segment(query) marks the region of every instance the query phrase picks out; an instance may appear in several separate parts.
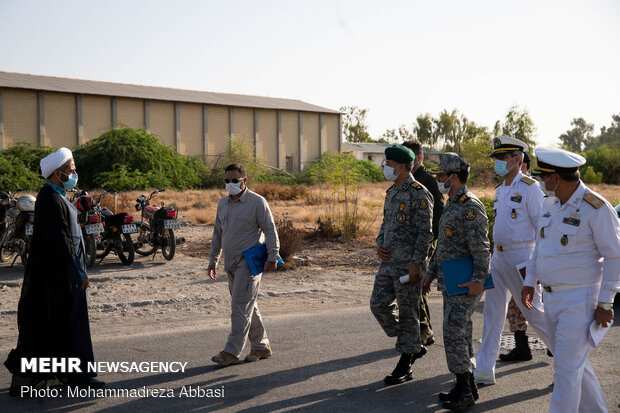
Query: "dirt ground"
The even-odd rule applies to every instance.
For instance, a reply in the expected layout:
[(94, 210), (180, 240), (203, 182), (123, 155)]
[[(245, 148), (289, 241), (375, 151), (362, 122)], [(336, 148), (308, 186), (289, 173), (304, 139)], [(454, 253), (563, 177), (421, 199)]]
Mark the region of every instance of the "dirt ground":
[[(222, 266), (218, 268), (218, 280), (212, 281), (206, 273), (208, 251), (213, 225), (198, 225), (185, 223), (176, 235), (186, 237), (186, 244), (177, 246), (177, 253), (172, 261), (166, 261), (159, 252), (155, 258), (137, 256), (132, 266), (123, 266), (115, 255), (110, 255), (90, 268), (89, 311), (93, 336), (129, 335), (150, 330), (191, 328), (209, 323), (228, 323), (230, 297), (228, 291), (228, 285)], [(378, 263), (373, 241), (369, 239), (364, 241), (346, 242), (323, 240), (309, 240), (304, 243), (305, 249), (296, 256), (303, 265), (294, 269), (263, 275), (259, 305), (264, 316), (271, 314), (313, 312), (368, 303)], [(0, 348), (10, 348), (15, 345), (17, 337), (16, 314), (23, 275), (23, 266), (17, 263), (12, 268), (4, 262), (0, 266)]]

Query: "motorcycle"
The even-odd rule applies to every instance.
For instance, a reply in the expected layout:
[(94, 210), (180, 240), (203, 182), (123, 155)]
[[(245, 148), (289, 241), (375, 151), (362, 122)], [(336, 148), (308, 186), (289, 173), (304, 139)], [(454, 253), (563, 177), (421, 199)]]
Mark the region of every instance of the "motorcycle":
[(123, 213), (115, 214), (105, 207), (101, 208), (100, 203), (101, 199), (108, 193), (104, 191), (93, 205), (96, 212), (100, 215), (104, 231), (95, 235), (97, 253), (95, 257), (103, 260), (110, 252), (114, 252), (119, 258), (124, 265), (130, 265), (133, 263), (135, 256), (134, 244), (131, 238), (131, 234), (138, 232), (132, 216), (127, 213)]
[(99, 199), (95, 202), (85, 189), (75, 192), (72, 202), (78, 211), (78, 220), (80, 224), (83, 236), (85, 247), (86, 263), (86, 267), (90, 268), (94, 263), (96, 258), (97, 244), (96, 237), (101, 233), (105, 232), (99, 211), (99, 203), (101, 196), (105, 194), (105, 191), (100, 194)]
[(138, 230), (137, 242), (135, 243), (136, 251), (139, 255), (147, 256), (153, 254), (153, 260), (158, 249), (161, 249), (163, 257), (167, 260), (172, 260), (175, 254), (176, 244), (180, 244), (185, 242), (185, 238), (175, 239), (174, 229), (180, 229), (180, 223), (177, 218), (177, 211), (171, 206), (164, 206), (164, 202), (161, 202), (161, 207), (150, 204), (150, 200), (154, 196), (166, 190), (164, 189), (153, 191), (148, 197), (142, 195), (137, 198), (135, 207), (137, 211), (141, 211), (141, 220), (136, 223)]
[(19, 255), (23, 264), (26, 265), (33, 232), (35, 204), (36, 198), (30, 195), (23, 195), (18, 198), (14, 197), (20, 190), (12, 192), (0, 192), (0, 204), (4, 217), (2, 221), (2, 235), (0, 239), (0, 262), (7, 262), (13, 259), (12, 266)]

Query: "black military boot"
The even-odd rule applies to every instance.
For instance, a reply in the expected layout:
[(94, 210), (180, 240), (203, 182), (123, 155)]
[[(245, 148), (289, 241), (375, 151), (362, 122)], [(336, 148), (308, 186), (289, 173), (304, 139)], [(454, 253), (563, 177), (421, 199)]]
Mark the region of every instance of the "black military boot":
[(475, 382), (475, 378), (472, 371), (471, 373), (470, 371), (469, 376), (470, 389), (471, 391), (475, 402), (476, 401), (479, 399), (479, 395), (476, 383)]
[[(457, 385), (455, 384), (453, 388), (448, 392), (439, 392), (439, 401), (447, 401), (453, 399), (457, 392)], [(471, 392), (474, 399), (476, 402), (479, 398), (479, 394), (473, 373), (469, 373), (469, 383)]]
[(457, 381), (454, 395), (451, 399), (446, 401), (442, 404), (442, 408), (455, 411), (465, 411), (475, 405), (475, 401), (470, 386), (470, 373), (456, 374)]
[(516, 347), (507, 354), (502, 354), (499, 356), (500, 360), (508, 362), (528, 361), (532, 359), (531, 349), (530, 349), (527, 336), (524, 331), (516, 331), (514, 335), (515, 339)]
[(458, 391), (456, 383), (455, 383), (451, 390), (448, 392), (440, 392), (438, 396), (438, 397), (440, 401), (447, 401), (453, 399), (457, 392)]
[(402, 383), (406, 381), (412, 380), (413, 377), (411, 367), (414, 363), (416, 359), (420, 358), (426, 354), (427, 350), (425, 346), (421, 346), (421, 350), (416, 353), (402, 353), (398, 363), (396, 367), (391, 374), (385, 377), (384, 382), (389, 385), (397, 384)]

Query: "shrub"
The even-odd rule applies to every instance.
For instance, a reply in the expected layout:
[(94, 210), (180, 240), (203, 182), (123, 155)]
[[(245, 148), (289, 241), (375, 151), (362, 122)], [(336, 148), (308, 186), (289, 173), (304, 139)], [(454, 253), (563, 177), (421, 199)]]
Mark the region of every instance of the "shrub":
[(307, 186), (297, 185), (288, 185), (288, 186), (276, 184), (262, 183), (253, 188), (253, 191), (265, 197), (268, 201), (277, 200), (287, 200), (300, 199), (308, 197), (309, 193)]
[(583, 175), (583, 180), (585, 183), (592, 184), (599, 184), (602, 182), (603, 178), (603, 174), (600, 172), (595, 172), (593, 167), (591, 166), (587, 166), (585, 173)]
[(99, 187), (109, 184), (114, 186), (114, 190), (144, 189), (150, 187), (183, 189), (204, 187), (208, 171), (205, 165), (198, 159), (181, 155), (173, 149), (162, 145), (156, 136), (148, 133), (143, 129), (137, 129), (124, 127), (119, 129), (113, 129), (83, 146), (77, 148), (74, 152), (74, 156), (80, 175), (80, 186), (86, 188)]
[(26, 142), (21, 142), (5, 150), (0, 151), (0, 183), (0, 190), (9, 191), (20, 189), (37, 190), (43, 185), (45, 179), (41, 176), (40, 167), (40, 160), (57, 149), (46, 146), (34, 147)]
[(279, 253), (283, 260), (286, 261), (302, 249), (303, 231), (300, 230), (294, 227), (292, 221), (289, 219), (287, 214), (284, 214), (275, 216), (274, 220), (280, 243), (280, 248)]
[(284, 185), (297, 185), (301, 183), (301, 181), (297, 175), (282, 171), (278, 170), (273, 172), (264, 172), (256, 175), (254, 179), (254, 183), (268, 183)]
[(260, 158), (255, 156), (254, 144), (250, 140), (237, 136), (232, 135), (228, 137), (229, 146), (226, 155), (226, 164), (238, 163), (243, 164), (246, 168), (248, 180), (248, 184), (253, 184), (255, 176), (259, 175), (265, 171), (264, 161)]

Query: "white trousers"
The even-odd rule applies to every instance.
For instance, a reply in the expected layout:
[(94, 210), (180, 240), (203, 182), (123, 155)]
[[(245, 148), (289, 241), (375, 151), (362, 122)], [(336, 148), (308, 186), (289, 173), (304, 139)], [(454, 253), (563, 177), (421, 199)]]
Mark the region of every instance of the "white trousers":
[(501, 252), (495, 250), (491, 259), (491, 272), (495, 288), (486, 290), (483, 311), (484, 324), (481, 344), (476, 353), (476, 370), (489, 375), (495, 375), (495, 365), (499, 351), (501, 335), (504, 327), (508, 304), (512, 295), (515, 299), (515, 302), (525, 317), (545, 344), (549, 347), (549, 341), (540, 290), (540, 286), (536, 287), (532, 310), (526, 309), (521, 300), (521, 292), (523, 285), (523, 280), (516, 268), (517, 265), (528, 260), (531, 256), (533, 249), (529, 247)]
[(229, 290), (231, 295), (231, 331), (226, 344), (224, 351), (239, 357), (248, 338), (250, 342), (252, 350), (257, 349), (266, 349), (269, 345), (269, 343), (258, 307), (257, 300), (260, 284), (262, 274), (253, 276), (245, 260), (242, 261), (234, 272), (228, 271)]
[(551, 343), (551, 348), (554, 355), (554, 386), (549, 409), (549, 413), (588, 413), (607, 412), (607, 407), (602, 390), (591, 365), (588, 359), (591, 347), (588, 340), (589, 332), (589, 326), (594, 319), (600, 286), (591, 286), (549, 293), (544, 293), (545, 317), (549, 328)]

